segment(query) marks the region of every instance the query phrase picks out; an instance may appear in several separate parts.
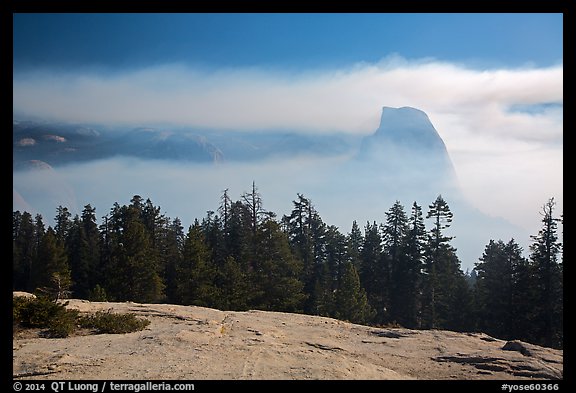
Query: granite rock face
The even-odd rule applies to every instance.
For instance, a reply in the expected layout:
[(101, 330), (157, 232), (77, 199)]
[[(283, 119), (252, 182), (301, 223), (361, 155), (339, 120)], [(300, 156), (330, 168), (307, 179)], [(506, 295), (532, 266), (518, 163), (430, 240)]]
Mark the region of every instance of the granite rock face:
[(224, 311), (199, 307), (162, 304), (102, 303), (71, 299), (67, 307), (84, 313), (109, 310), (120, 313), (132, 313), (152, 321), (145, 330), (127, 334), (80, 334), (61, 339), (46, 339), (31, 331), (13, 338), (13, 375), (15, 379), (106, 380), (134, 379), (195, 380), (275, 379), (286, 380), (328, 379), (336, 380), (359, 379), (385, 380), (392, 379), (448, 379), (464, 380), (487, 379), (563, 379), (563, 351), (541, 347), (517, 341), (506, 342), (480, 333), (460, 333), (436, 330), (414, 330), (399, 328), (379, 328), (353, 324), (335, 319), (315, 316), (254, 310), (243, 312)]

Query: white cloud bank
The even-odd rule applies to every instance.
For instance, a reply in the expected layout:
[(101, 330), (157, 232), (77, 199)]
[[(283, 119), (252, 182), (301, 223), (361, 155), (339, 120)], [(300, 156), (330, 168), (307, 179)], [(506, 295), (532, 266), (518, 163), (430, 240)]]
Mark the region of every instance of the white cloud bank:
[(535, 234), (539, 227), (539, 210), (549, 197), (556, 197), (558, 211), (562, 212), (563, 172), (563, 64), (545, 68), (494, 69), (478, 70), (455, 64), (431, 60), (411, 62), (393, 56), (377, 64), (361, 64), (345, 69), (293, 73), (254, 69), (195, 70), (181, 65), (168, 65), (107, 75), (95, 73), (51, 73), (44, 71), (15, 74), (13, 88), (13, 112), (73, 122), (120, 123), (142, 126), (156, 124), (239, 130), (289, 129), (310, 132), (342, 132), (370, 134), (377, 128), (382, 106), (412, 106), (425, 111), (446, 143), (465, 195), (481, 210), (491, 215), (503, 217)]
[[(414, 106), (433, 116), (449, 114), (471, 119), (475, 129), (480, 129), (477, 116), (489, 121), (487, 132), (500, 125), (515, 128), (517, 122), (522, 128), (523, 137), (548, 138), (561, 136), (561, 128), (544, 130), (536, 126), (527, 127), (535, 116), (526, 117), (526, 113), (508, 113), (507, 108), (513, 105), (535, 105), (545, 103), (561, 103), (563, 99), (563, 65), (550, 68), (478, 71), (452, 64), (432, 61), (411, 63), (396, 58), (376, 64), (360, 64), (348, 69), (291, 73), (284, 73), (254, 69), (199, 71), (175, 64), (108, 75), (81, 73), (55, 74), (41, 71), (16, 75), (14, 79), (13, 102), (15, 111), (71, 121), (148, 124), (152, 123), (175, 124), (215, 128), (246, 129), (267, 129), (280, 128), (371, 133), (377, 125), (381, 106)], [(557, 120), (554, 113), (547, 113), (544, 119), (539, 115), (538, 123)]]

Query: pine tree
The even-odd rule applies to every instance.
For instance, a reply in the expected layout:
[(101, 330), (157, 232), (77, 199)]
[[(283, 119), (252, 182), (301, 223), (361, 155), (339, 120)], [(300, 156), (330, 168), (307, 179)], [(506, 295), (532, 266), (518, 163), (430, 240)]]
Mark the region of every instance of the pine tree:
[(89, 290), (91, 289), (88, 283), (90, 272), (88, 268), (88, 259), (86, 243), (86, 236), (78, 214), (73, 219), (69, 229), (66, 244), (68, 259), (71, 270), (71, 276), (73, 283), (71, 290), (74, 298), (87, 299)]
[(40, 244), (46, 232), (45, 224), (44, 224), (42, 215), (38, 214), (36, 214), (34, 221), (34, 228), (35, 226), (34, 232), (36, 245), (35, 246), (38, 251)]
[(422, 281), (421, 272), (423, 264), (426, 234), (420, 206), (414, 202), (410, 219), (406, 215), (403, 207), (398, 200), (387, 213), (387, 221), (383, 227), (384, 253), (389, 263), (388, 283), (389, 288), (390, 320), (403, 326), (415, 328), (420, 326), (420, 316)]
[(107, 295), (107, 297), (110, 301), (114, 301), (114, 296), (111, 292), (112, 283), (108, 280), (115, 278), (114, 269), (115, 268), (112, 253), (115, 242), (113, 241), (115, 236), (112, 230), (112, 225), (110, 216), (107, 214), (102, 217), (101, 223), (98, 228), (100, 235), (100, 245), (99, 249), (100, 253), (99, 270), (97, 279), (97, 283)]
[(161, 213), (161, 209), (159, 206), (155, 206), (148, 197), (141, 208), (141, 216), (140, 218), (148, 233), (151, 242), (151, 246), (155, 251), (160, 252), (162, 239), (164, 235), (164, 228), (169, 220)]
[(13, 290), (33, 291), (31, 280), (32, 268), (33, 263), (36, 259), (37, 247), (34, 222), (30, 213), (26, 212), (21, 213), (17, 211), (13, 213)]
[[(265, 220), (275, 218), (275, 213), (264, 210), (262, 197), (253, 180), (251, 191), (243, 193), (239, 202), (243, 207), (243, 221), (248, 225), (244, 227), (244, 252), (245, 252), (243, 265), (250, 271), (253, 269), (252, 262), (256, 256), (256, 234), (259, 227)], [(242, 260), (237, 257), (237, 260), (241, 261)]]
[(232, 201), (228, 194), (229, 189), (227, 187), (222, 193), (220, 207), (219, 205), (218, 211), (223, 220), (223, 225), (225, 229), (225, 231), (228, 227), (228, 223), (230, 211), (232, 203)]
[(463, 332), (474, 331), (475, 329), (474, 313), (473, 308), (474, 304), (473, 300), (473, 290), (469, 284), (466, 275), (459, 269), (453, 273), (452, 281), (453, 279), (452, 293), (450, 293), (450, 307), (448, 317), (448, 321), (446, 324), (446, 329)]
[(423, 310), (424, 326), (430, 328), (444, 328), (450, 319), (451, 309), (451, 303), (454, 299), (455, 287), (455, 278), (459, 272), (459, 262), (454, 249), (449, 243), (453, 238), (444, 235), (444, 230), (450, 227), (453, 215), (446, 201), (439, 195), (429, 208), (426, 218), (433, 220), (433, 225), (429, 235), (425, 263), (425, 281)]
[(384, 261), (387, 262), (383, 267), (383, 272), (386, 276), (384, 281), (389, 284), (384, 289), (383, 297), (389, 299), (388, 302), (390, 306), (389, 315), (390, 320), (394, 322), (400, 322), (399, 319), (403, 319), (402, 315), (405, 311), (407, 295), (413, 285), (409, 282), (410, 278), (409, 263), (405, 255), (406, 245), (405, 245), (408, 232), (408, 219), (405, 213), (404, 208), (398, 200), (395, 203), (386, 214), (386, 222), (383, 226), (382, 230), (383, 236), (383, 249)]
[(426, 246), (426, 231), (421, 206), (414, 202), (411, 209), (411, 214), (409, 220), (409, 227), (405, 242), (405, 249), (403, 253), (404, 260), (402, 264), (405, 280), (402, 286), (403, 306), (398, 317), (398, 322), (404, 326), (411, 328), (420, 328), (422, 323), (421, 316), (423, 283), (422, 270), (424, 265)]
[(250, 193), (244, 193), (241, 198), (243, 203), (248, 208), (250, 216), (250, 229), (255, 236), (258, 226), (262, 221), (267, 212), (263, 209), (263, 205), (262, 198), (256, 186), (254, 180), (252, 184), (252, 189)]
[(327, 263), (323, 263), (320, 265), (316, 266), (314, 276), (314, 283), (313, 288), (309, 296), (307, 304), (307, 312), (314, 315), (325, 316), (334, 316), (334, 306), (333, 286), (337, 283), (333, 283), (331, 279), (331, 273)]
[(383, 253), (382, 248), (382, 239), (376, 221), (371, 224), (368, 221), (365, 227), (364, 240), (361, 253), (361, 264), (358, 272), (361, 284), (365, 288), (367, 295), (369, 304), (376, 310), (375, 322), (380, 324), (388, 322), (388, 309), (389, 305), (387, 301), (383, 296), (387, 283), (385, 281), (386, 275), (383, 271), (382, 266)]
[(95, 209), (89, 204), (84, 207), (81, 219), (76, 215), (69, 226), (66, 245), (74, 285), (71, 287), (75, 298), (87, 299), (94, 288), (102, 279), (100, 271), (100, 235), (96, 221)]
[(525, 280), (526, 276), (521, 274), (521, 270), (526, 268), (527, 262), (522, 255), (522, 249), (512, 238), (507, 244), (500, 240), (496, 241), (492, 240), (486, 245), (484, 253), (475, 267), (477, 274), (475, 287), (478, 328), (491, 335), (504, 339), (517, 339), (526, 338), (525, 334), (530, 331), (519, 332), (515, 328), (525, 317), (527, 309), (521, 305), (533, 304), (534, 298), (530, 291), (520, 279)]
[(210, 250), (208, 249), (202, 229), (197, 220), (194, 225), (189, 227), (188, 232), (184, 240), (183, 255), (180, 264), (176, 269), (177, 275), (175, 294), (178, 303), (186, 305), (193, 305), (211, 307), (219, 302), (219, 295), (215, 283), (216, 270), (210, 260)]
[(315, 280), (313, 292), (310, 295), (311, 298), (309, 302), (311, 308), (311, 312), (316, 315), (331, 316), (335, 315), (334, 294), (337, 289), (343, 273), (343, 265), (349, 261), (347, 249), (347, 240), (345, 236), (340, 233), (337, 227), (333, 226), (327, 226), (320, 241), (324, 243), (325, 254), (319, 260), (315, 265), (315, 270), (314, 274)]
[[(220, 267), (224, 265), (226, 258), (230, 255), (228, 249), (228, 241), (225, 228), (219, 216), (212, 211), (208, 211), (206, 218), (203, 219), (200, 226), (204, 235), (206, 244), (210, 252), (210, 259), (214, 266)], [(198, 224), (196, 219), (193, 226)]]
[(304, 284), (304, 292), (306, 300), (304, 306), (304, 313), (314, 314), (316, 307), (315, 301), (319, 298), (313, 294), (318, 292), (318, 282), (321, 281), (321, 277), (326, 259), (326, 253), (325, 234), (326, 226), (310, 200), (306, 198), (301, 194), (297, 194), (298, 199), (293, 201), (294, 207), (290, 216), (283, 216), (283, 222), (288, 235), (291, 247), (296, 258), (302, 261), (303, 265), (301, 280)]
[(348, 244), (346, 236), (342, 234), (336, 226), (331, 225), (326, 227), (325, 235), (326, 253), (326, 258), (325, 265), (327, 266), (329, 285), (329, 291), (332, 292), (338, 287), (338, 284), (344, 272), (344, 265), (350, 261), (350, 258), (348, 250)]
[(40, 293), (54, 299), (58, 299), (67, 297), (69, 293), (69, 289), (72, 283), (66, 252), (63, 242), (57, 238), (54, 230), (49, 226), (40, 243), (37, 257), (33, 287)]
[(89, 293), (93, 292), (98, 283), (102, 281), (101, 272), (101, 239), (96, 217), (96, 209), (89, 204), (84, 206), (81, 215), (81, 224), (83, 231), (82, 245), (86, 256), (86, 262), (88, 273), (87, 286), (89, 289)]
[[(515, 286), (512, 295), (511, 304), (513, 304), (514, 314), (512, 328), (509, 337), (533, 343), (542, 343), (542, 337), (537, 323), (535, 323), (538, 300), (538, 291), (539, 285), (534, 264), (528, 258), (520, 257), (514, 263), (513, 279)], [(510, 251), (511, 254), (518, 253), (522, 254), (521, 248), (517, 245), (518, 251)]]
[(34, 238), (33, 243), (34, 254), (34, 258), (31, 262), (30, 271), (29, 287), (31, 291), (35, 291), (39, 285), (39, 281), (41, 281), (46, 274), (42, 269), (43, 263), (41, 263), (38, 256), (42, 241), (46, 232), (46, 228), (43, 221), (41, 214), (36, 214), (34, 220), (34, 232), (33, 230)]
[(164, 246), (161, 252), (166, 262), (164, 265), (164, 276), (166, 284), (166, 294), (168, 302), (177, 303), (176, 291), (176, 287), (178, 279), (177, 267), (181, 265), (183, 253), (184, 239), (185, 238), (182, 224), (179, 218), (174, 218), (166, 230), (165, 233)]
[(351, 230), (347, 237), (347, 248), (349, 260), (354, 264), (357, 270), (359, 269), (361, 262), (361, 253), (362, 247), (364, 240), (361, 229), (359, 227), (355, 219), (352, 224)]
[(239, 201), (231, 204), (228, 215), (228, 225), (224, 227), (224, 231), (223, 235), (225, 240), (225, 247), (224, 262), (228, 256), (232, 256), (247, 272), (253, 270), (253, 263), (255, 251), (255, 239), (251, 219), (251, 213), (248, 206)]
[(57, 208), (57, 214), (55, 218), (55, 224), (54, 229), (55, 233), (59, 240), (65, 243), (68, 237), (71, 225), (72, 224), (71, 219), (71, 214), (67, 208), (60, 205)]
[(222, 268), (217, 271), (217, 279), (220, 296), (220, 301), (218, 308), (225, 310), (231, 310), (244, 311), (252, 307), (255, 298), (261, 297), (263, 295), (255, 286), (251, 285), (248, 275), (236, 261), (232, 256), (229, 256)]
[(361, 286), (359, 277), (355, 267), (352, 263), (348, 262), (343, 267), (343, 273), (336, 292), (335, 299), (335, 317), (343, 320), (347, 320), (353, 323), (358, 323), (363, 324), (371, 321), (374, 317), (376, 312), (369, 304), (365, 290)]
[(21, 290), (26, 284), (26, 276), (25, 265), (22, 260), (22, 250), (18, 242), (19, 235), (21, 223), (22, 215), (19, 211), (13, 211), (12, 222), (13, 229), (12, 266), (12, 290)]
[(535, 268), (538, 296), (536, 307), (536, 322), (539, 326), (539, 334), (542, 339), (542, 344), (547, 346), (562, 347), (563, 343), (562, 313), (563, 307), (562, 280), (562, 273), (561, 266), (558, 262), (558, 256), (561, 250), (561, 245), (558, 241), (557, 224), (560, 219), (554, 217), (555, 200), (551, 197), (542, 208), (542, 228), (537, 235), (531, 237), (534, 241), (530, 247), (531, 253), (530, 257)]
[(151, 239), (141, 218), (141, 199), (134, 196), (131, 206), (113, 207), (110, 221), (111, 231), (108, 235), (111, 239), (111, 259), (107, 267), (106, 292), (116, 300), (127, 300), (150, 303), (156, 302), (162, 299), (164, 285), (159, 274), (160, 269), (158, 265), (157, 256), (151, 245)]
[(255, 268), (255, 282), (258, 283), (257, 291), (262, 294), (255, 302), (261, 308), (265, 310), (292, 312), (302, 311), (302, 306), (306, 296), (303, 290), (303, 283), (300, 279), (302, 270), (302, 263), (292, 254), (287, 236), (281, 229), (279, 224), (274, 219), (267, 219), (260, 227), (257, 233), (257, 253), (258, 257)]

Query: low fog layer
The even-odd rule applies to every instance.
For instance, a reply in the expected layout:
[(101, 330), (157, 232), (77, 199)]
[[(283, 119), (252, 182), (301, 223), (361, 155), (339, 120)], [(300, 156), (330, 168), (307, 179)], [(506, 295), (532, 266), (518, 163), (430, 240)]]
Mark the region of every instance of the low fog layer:
[[(411, 107), (383, 107), (379, 126), (372, 134), (363, 137), (338, 133), (317, 135), (292, 132), (218, 132), (204, 129), (90, 127), (58, 123), (18, 121), (14, 125), (14, 209), (40, 213), (50, 225), (58, 205), (66, 206), (75, 215), (88, 203), (97, 209), (98, 217), (104, 216), (115, 202), (126, 205), (134, 194), (149, 199), (171, 218), (179, 217), (186, 226), (218, 209), (221, 195), (228, 188), (230, 198), (237, 200), (255, 182), (263, 198), (265, 209), (275, 212), (279, 217), (290, 212), (299, 192), (311, 200), (324, 221), (347, 233), (355, 219), (361, 227), (368, 221), (382, 223), (389, 208), (398, 200), (409, 214), (412, 202), (417, 202), (426, 214), (429, 205), (441, 194), (454, 212), (454, 221), (447, 234), (452, 237), (464, 270), (472, 268), (490, 239), (507, 241), (513, 238), (528, 251), (530, 237), (540, 230), (540, 207), (551, 197), (556, 197), (558, 212), (562, 212), (562, 196), (550, 194), (558, 189), (558, 158), (550, 153), (553, 149), (513, 149), (490, 157), (470, 168), (452, 159), (445, 143), (425, 112)], [(517, 159), (525, 156), (526, 165), (508, 165), (510, 157)], [(506, 211), (497, 209), (502, 203), (510, 205)], [(553, 165), (532, 165), (535, 160)], [(471, 177), (468, 173), (480, 173), (479, 178)]]
[[(343, 164), (347, 161), (341, 157), (319, 159), (301, 157), (297, 159), (271, 160), (254, 163), (240, 163), (215, 165), (126, 158), (114, 158), (82, 164), (66, 166), (51, 170), (19, 171), (14, 172), (14, 187), (29, 205), (42, 214), (47, 224), (53, 224), (57, 204), (67, 206), (73, 214), (80, 213), (84, 205), (89, 203), (96, 208), (98, 219), (108, 213), (114, 202), (128, 205), (132, 196), (137, 194), (152, 201), (163, 213), (172, 218), (179, 217), (186, 228), (195, 218), (202, 219), (208, 210), (216, 211), (224, 188), (229, 190), (229, 195), (237, 201), (243, 192), (249, 192), (254, 180), (262, 196), (265, 209), (273, 211), (280, 216), (290, 213), (298, 192), (311, 199), (325, 223), (338, 226), (343, 233), (349, 233), (353, 219), (362, 227), (369, 221), (385, 222), (385, 213), (397, 199), (402, 202), (408, 214), (414, 200), (427, 212), (427, 207), (441, 192), (454, 214), (453, 226), (446, 232), (457, 237), (452, 241), (462, 261), (463, 269), (472, 268), (490, 239), (509, 239), (513, 237), (522, 245), (528, 245), (528, 232), (500, 218), (490, 218), (464, 201), (457, 191), (445, 188), (436, 190), (413, 183), (408, 179), (395, 177), (393, 173), (384, 173), (361, 164), (351, 166)], [(14, 209), (25, 209), (26, 205), (21, 208), (15, 198)]]

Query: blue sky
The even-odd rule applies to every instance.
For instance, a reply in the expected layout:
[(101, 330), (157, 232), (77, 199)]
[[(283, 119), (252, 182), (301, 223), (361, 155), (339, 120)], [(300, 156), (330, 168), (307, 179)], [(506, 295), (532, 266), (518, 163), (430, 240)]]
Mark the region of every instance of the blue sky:
[(119, 67), (137, 67), (169, 62), (184, 62), (190, 65), (208, 67), (242, 67), (259, 66), (302, 69), (312, 67), (338, 67), (360, 62), (376, 62), (394, 52), (410, 60), (430, 57), (446, 61), (461, 62), (478, 66), (523, 66), (527, 64), (547, 66), (561, 62), (563, 57), (562, 48), (563, 14), (522, 14), (18, 14), (14, 15), (14, 63), (17, 69), (22, 66), (34, 66), (66, 68), (87, 66), (106, 67), (112, 69)]
[[(501, 217), (535, 235), (540, 227), (540, 208), (551, 197), (555, 197), (559, 213), (563, 207), (563, 14), (514, 14), (14, 14), (13, 103), (14, 115), (83, 123), (202, 128), (226, 130), (291, 130), (314, 133), (340, 132), (367, 136), (377, 129), (382, 107), (412, 106), (426, 112), (445, 143), (452, 160), (464, 195), (477, 208), (490, 216)], [(135, 178), (132, 167), (109, 163), (90, 168), (90, 177), (81, 169), (82, 177), (110, 182), (110, 167), (127, 177)], [(172, 206), (167, 215), (183, 217), (175, 203), (149, 195), (155, 203)], [(209, 199), (215, 202), (230, 180), (220, 179)], [(130, 195), (115, 197), (115, 201), (128, 201), (134, 190), (125, 189), (120, 178), (116, 192)], [(110, 206), (88, 199), (78, 204), (93, 203), (102, 210)], [(335, 209), (326, 221), (331, 224), (342, 212)], [(172, 195), (187, 194), (182, 190), (168, 190)], [(276, 174), (261, 173), (263, 178), (275, 179)], [(152, 164), (137, 170), (154, 171)], [(376, 207), (382, 214), (391, 206)], [(201, 205), (202, 212), (215, 207)], [(315, 201), (321, 212), (323, 201)]]

